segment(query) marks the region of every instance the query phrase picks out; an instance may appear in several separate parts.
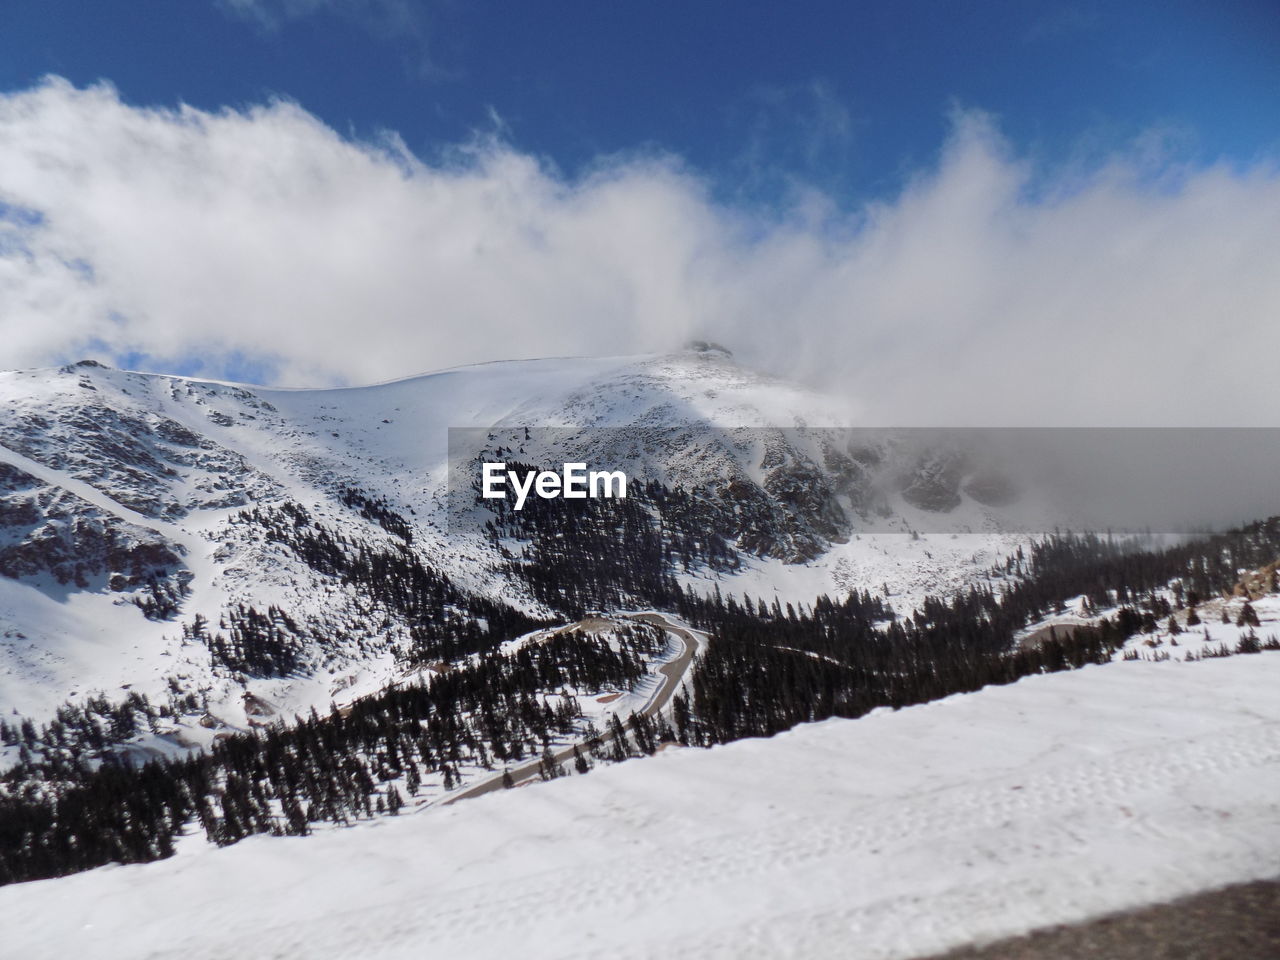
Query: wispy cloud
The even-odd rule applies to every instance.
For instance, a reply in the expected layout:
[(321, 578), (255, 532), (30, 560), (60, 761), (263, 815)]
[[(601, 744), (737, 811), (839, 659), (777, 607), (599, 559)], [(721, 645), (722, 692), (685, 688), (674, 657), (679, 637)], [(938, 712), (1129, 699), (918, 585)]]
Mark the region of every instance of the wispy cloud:
[(377, 33), (387, 35), (407, 34), (416, 35), (422, 32), (424, 21), (421, 8), (407, 0), (217, 0), (217, 5), (230, 14), (251, 22), (264, 29), (276, 30), (288, 22), (320, 14), (335, 15), (359, 24)]
[(1050, 7), (1034, 20), (1026, 32), (1025, 39), (1029, 42), (1041, 41), (1054, 38), (1090, 32), (1099, 28), (1101, 24), (1101, 16), (1095, 7), (1078, 3), (1060, 3)]
[(749, 192), (766, 192), (780, 188), (793, 191), (802, 184), (806, 190), (815, 185), (836, 187), (849, 167), (857, 147), (858, 121), (845, 101), (823, 80), (814, 80), (807, 83), (787, 86), (762, 84), (755, 87), (730, 110), (729, 126), (742, 131), (743, 147), (734, 160), (734, 165), (742, 174), (744, 188)]
[(353, 25), (376, 40), (384, 42), (402, 58), (408, 74), (432, 80), (455, 80), (458, 76), (457, 71), (447, 66), (440, 55), (440, 15), (448, 6), (439, 2), (426, 3), (421, 0), (214, 0), (215, 5), (234, 18), (244, 21), (265, 36), (271, 36), (286, 29), (295, 22), (316, 17), (336, 18)]
[(258, 362), (288, 383), (359, 382), (492, 357), (661, 350), (695, 334), (726, 342), (747, 362), (848, 392), (877, 423), (1274, 423), (1274, 358), (1280, 355), (1280, 173), (1274, 163), (1244, 169), (1159, 162), (1159, 142), (1146, 142), (1056, 180), (1039, 181), (983, 113), (957, 111), (941, 155), (894, 197), (842, 214), (836, 205), (798, 206), (773, 215), (716, 202), (708, 183), (670, 157), (604, 160), (581, 178), (568, 179), (492, 135), (426, 164), (390, 135), (377, 142), (351, 141), (292, 103), (277, 101), (244, 110), (148, 109), (124, 104), (109, 85), (80, 89), (54, 79), (30, 90), (0, 96), (0, 203), (25, 213), (0, 221), (0, 366), (61, 362), (91, 348), (115, 361), (145, 353), (158, 365), (199, 355), (210, 373)]

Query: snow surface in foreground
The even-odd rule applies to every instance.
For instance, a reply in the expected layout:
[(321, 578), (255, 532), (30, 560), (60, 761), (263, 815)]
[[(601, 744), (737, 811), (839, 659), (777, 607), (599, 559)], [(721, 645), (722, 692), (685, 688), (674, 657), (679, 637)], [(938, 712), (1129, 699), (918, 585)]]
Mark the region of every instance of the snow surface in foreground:
[(231, 848), (0, 889), (6, 952), (21, 957), (368, 957), (908, 957), (1276, 873), (1280, 848), (1280, 654), (1265, 653), (1197, 663), (1123, 663), (1046, 676), (906, 710), (807, 725), (769, 740), (744, 741), (710, 751), (677, 750), (590, 774), (306, 839), (253, 838)]

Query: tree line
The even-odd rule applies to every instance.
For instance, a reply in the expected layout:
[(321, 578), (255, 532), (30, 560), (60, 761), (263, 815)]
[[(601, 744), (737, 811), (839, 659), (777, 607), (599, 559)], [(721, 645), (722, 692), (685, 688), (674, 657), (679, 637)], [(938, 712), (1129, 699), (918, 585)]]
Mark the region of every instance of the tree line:
[[(578, 732), (583, 718), (575, 695), (628, 690), (645, 673), (645, 661), (664, 646), (662, 632), (638, 623), (613, 632), (613, 640), (580, 631), (562, 631), (508, 653), (489, 651), (423, 682), (395, 686), (348, 706), (219, 738), (208, 751), (183, 759), (156, 758), (135, 766), (109, 752), (98, 755), (68, 746), (65, 738), (27, 723), (17, 732), (5, 725), (5, 736), (24, 739), (24, 759), (0, 775), (0, 884), (65, 874), (112, 862), (142, 862), (170, 856), (178, 835), (197, 824), (211, 843), (227, 845), (254, 834), (305, 835), (320, 823), (345, 824), (399, 811), (421, 791), (425, 778), (436, 776), (447, 791), (461, 784), (465, 770), (495, 770), (546, 754), (554, 740)], [(632, 751), (625, 734), (610, 753), (592, 727), (581, 730), (599, 759), (623, 759)], [(652, 752), (652, 726), (640, 724), (639, 751)], [(130, 705), (129, 717), (135, 718), (142, 701)], [(123, 735), (136, 719), (121, 719)]]

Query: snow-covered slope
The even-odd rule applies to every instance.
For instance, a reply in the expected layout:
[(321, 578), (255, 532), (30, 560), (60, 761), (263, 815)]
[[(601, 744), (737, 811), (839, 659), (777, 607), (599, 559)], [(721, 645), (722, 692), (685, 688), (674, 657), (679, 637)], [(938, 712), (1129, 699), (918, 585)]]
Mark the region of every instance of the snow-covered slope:
[[(376, 688), (397, 676), (412, 624), (309, 565), (241, 511), (299, 507), (334, 535), (370, 549), (404, 553), (447, 576), (457, 589), (535, 613), (546, 611), (507, 572), (506, 559), (480, 531), (448, 522), (448, 428), (478, 428), (500, 439), (528, 427), (573, 429), (531, 442), (523, 454), (550, 462), (569, 451), (560, 438), (571, 436), (574, 456), (624, 457), (656, 479), (728, 498), (730, 516), (749, 508), (763, 517), (730, 571), (695, 566), (680, 575), (695, 587), (810, 603), (819, 592), (885, 588), (905, 612), (927, 592), (946, 592), (999, 560), (1020, 538), (994, 533), (988, 512), (967, 500), (966, 533), (914, 537), (907, 532), (920, 508), (899, 497), (891, 522), (877, 514), (875, 528), (861, 533), (852, 484), (863, 468), (816, 428), (850, 423), (843, 404), (743, 369), (721, 350), (701, 348), (666, 356), (555, 359), (471, 366), (367, 387), (329, 390), (276, 390), (111, 370), (89, 361), (60, 369), (0, 372), (0, 595), (0, 708), (44, 719), (60, 704), (100, 691), (113, 701), (132, 691), (153, 699), (197, 696), (212, 726), (246, 726), (245, 695), (286, 715)], [(184, 630), (201, 617), (216, 632), (239, 606), (268, 611), (300, 651), (299, 664), (287, 677), (253, 676), (219, 663), (201, 637)], [(349, 490), (403, 522), (409, 539), (341, 497)]]
[(1222, 884), (1275, 874), (1280, 847), (1280, 653), (1199, 662), (1123, 663), (1043, 676), (899, 711), (802, 726), (768, 740), (742, 741), (711, 750), (677, 749), (591, 774), (303, 839), (253, 838), (222, 851), (198, 847), (165, 861), (1, 888), (5, 952), (32, 960), (82, 954), (101, 958), (346, 957), (682, 957), (911, 958), (969, 942), (1166, 899)]

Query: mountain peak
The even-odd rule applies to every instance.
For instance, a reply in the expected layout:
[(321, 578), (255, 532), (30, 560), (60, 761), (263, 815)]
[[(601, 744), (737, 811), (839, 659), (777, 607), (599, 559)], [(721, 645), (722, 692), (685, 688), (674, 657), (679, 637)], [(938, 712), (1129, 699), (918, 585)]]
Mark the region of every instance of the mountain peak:
[(685, 342), (683, 348), (684, 350), (697, 353), (719, 353), (729, 357), (733, 356), (732, 351), (722, 345), (712, 341), (697, 339), (692, 339)]

